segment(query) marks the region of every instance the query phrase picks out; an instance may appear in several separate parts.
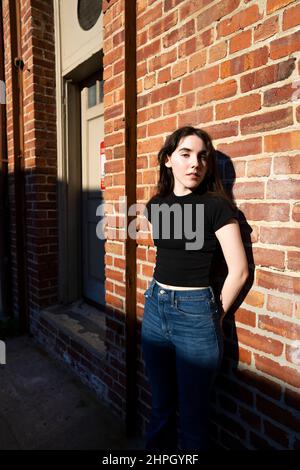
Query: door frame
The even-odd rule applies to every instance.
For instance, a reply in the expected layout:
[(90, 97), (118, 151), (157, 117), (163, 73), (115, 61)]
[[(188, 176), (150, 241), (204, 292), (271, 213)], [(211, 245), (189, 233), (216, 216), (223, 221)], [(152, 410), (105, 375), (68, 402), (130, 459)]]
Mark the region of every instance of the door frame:
[(85, 61), (63, 76), (61, 54), (61, 40), (60, 9), (58, 0), (53, 0), (55, 29), (56, 83), (57, 127), (57, 164), (58, 198), (57, 206), (58, 210), (59, 264), (58, 281), (58, 298), (60, 303), (67, 304), (74, 302), (82, 298), (82, 261), (81, 248), (82, 244), (81, 225), (81, 142), (81, 107), (80, 84), (85, 78), (98, 70), (103, 60), (102, 42), (100, 42), (98, 51), (94, 50), (93, 56), (88, 57)]
[(61, 93), (60, 98), (56, 103), (60, 103), (61, 113), (58, 113), (58, 126), (61, 131), (58, 141), (58, 214), (59, 236), (59, 301), (64, 304), (72, 303), (81, 298), (82, 294), (81, 283), (81, 170), (81, 128), (80, 118), (81, 114), (80, 93), (78, 84), (69, 79), (61, 78)]
[[(102, 287), (99, 286), (100, 301), (98, 302), (90, 297), (87, 296), (87, 292), (90, 288), (90, 279), (84, 277), (88, 275), (89, 256), (88, 239), (88, 221), (89, 217), (87, 211), (88, 206), (87, 204), (92, 191), (93, 194), (95, 192), (100, 194), (100, 179), (101, 175), (99, 171), (98, 188), (90, 189), (88, 179), (89, 179), (88, 170), (90, 162), (89, 145), (88, 122), (102, 117), (104, 119), (104, 102), (99, 102), (91, 107), (88, 107), (88, 86), (92, 84), (97, 80), (97, 94), (99, 97), (99, 79), (101, 79), (101, 71), (98, 71), (89, 77), (81, 82), (80, 81), (81, 103), (81, 147), (82, 151), (81, 160), (82, 191), (81, 195), (82, 209), (82, 217), (81, 238), (82, 242), (81, 246), (82, 260), (81, 266), (82, 272), (82, 285), (82, 296), (86, 302), (100, 309), (103, 309), (105, 305), (105, 299), (102, 300), (101, 294), (103, 294)], [(98, 200), (98, 204), (104, 204), (103, 195), (102, 198)], [(103, 257), (105, 248), (103, 244)]]

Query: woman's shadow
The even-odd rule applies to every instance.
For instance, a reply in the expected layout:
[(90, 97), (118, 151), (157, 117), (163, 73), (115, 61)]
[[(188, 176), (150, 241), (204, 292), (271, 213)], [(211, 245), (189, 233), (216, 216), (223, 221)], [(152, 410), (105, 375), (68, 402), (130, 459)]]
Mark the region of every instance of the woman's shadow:
[[(235, 313), (243, 302), (253, 284), (254, 278), (254, 261), (251, 242), (251, 236), (252, 228), (247, 222), (243, 213), (238, 209), (240, 230), (248, 262), (249, 274), (248, 278), (238, 296), (229, 310), (223, 322), (224, 344), (224, 350), (222, 364), (212, 394), (211, 403), (212, 407), (211, 413), (212, 417), (210, 433), (211, 437), (211, 445), (212, 449), (219, 448), (240, 449), (244, 448), (239, 438), (243, 438), (243, 431), (239, 423), (229, 418), (227, 412), (235, 414), (236, 410), (235, 398), (239, 398), (244, 388), (239, 386), (234, 379), (237, 372), (240, 359), (244, 361), (240, 356), (235, 319)], [(220, 245), (218, 247), (213, 258), (211, 272), (210, 284), (213, 288), (216, 300), (219, 302), (222, 287), (228, 272), (227, 267)], [(230, 199), (234, 202), (233, 194), (232, 190), (236, 177), (235, 169), (230, 158), (220, 151), (216, 151), (216, 154), (220, 176), (224, 187)], [(237, 434), (236, 438), (231, 434)]]

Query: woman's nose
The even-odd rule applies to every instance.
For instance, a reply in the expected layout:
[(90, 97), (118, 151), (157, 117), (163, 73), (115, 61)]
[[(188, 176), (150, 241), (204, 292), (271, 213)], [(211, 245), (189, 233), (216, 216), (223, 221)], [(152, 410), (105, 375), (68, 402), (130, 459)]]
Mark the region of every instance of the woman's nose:
[(193, 156), (192, 155), (191, 160), (190, 162), (193, 167), (198, 167), (200, 162), (200, 158), (199, 160), (197, 156)]

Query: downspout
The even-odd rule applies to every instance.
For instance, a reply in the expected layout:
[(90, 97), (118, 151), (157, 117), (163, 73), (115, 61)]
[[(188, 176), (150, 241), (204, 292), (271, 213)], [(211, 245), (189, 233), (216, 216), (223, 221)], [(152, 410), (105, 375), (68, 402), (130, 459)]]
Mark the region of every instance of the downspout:
[(10, 260), (9, 255), (10, 251), (9, 242), (9, 217), (8, 194), (8, 170), (7, 149), (6, 126), (6, 100), (5, 77), (4, 69), (5, 65), (4, 54), (4, 31), (3, 22), (2, 5), (0, 5), (0, 319), (9, 317), (11, 315), (10, 264)]
[(20, 327), (21, 333), (28, 333), (29, 329), (27, 295), (26, 256), (26, 222), (25, 211), (26, 207), (25, 198), (24, 148), (23, 84), (23, 66), (21, 40), (21, 27), (20, 4), (20, 0), (12, 0), (8, 2), (9, 8), (10, 30), (11, 66), (12, 90), (12, 113), (13, 135), (14, 167), (15, 210), (16, 232), (16, 247), (17, 281), (18, 304)]
[[(137, 131), (137, 95), (136, 72), (136, 1), (124, 1), (125, 15), (125, 194), (127, 197), (127, 208), (136, 203)], [(126, 317), (125, 321), (126, 335), (126, 418), (125, 416), (126, 433), (128, 437), (135, 435), (137, 428), (137, 402), (138, 398), (137, 389), (137, 328), (136, 305), (136, 240), (132, 239), (128, 236), (128, 226), (136, 216), (128, 216), (126, 243)]]

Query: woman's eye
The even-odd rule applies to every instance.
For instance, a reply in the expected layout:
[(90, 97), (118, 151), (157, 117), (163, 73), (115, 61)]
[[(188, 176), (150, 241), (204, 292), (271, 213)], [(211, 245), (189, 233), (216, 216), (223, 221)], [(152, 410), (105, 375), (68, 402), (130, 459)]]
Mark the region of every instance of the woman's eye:
[(189, 154), (182, 154), (182, 156), (187, 157), (189, 157)]

